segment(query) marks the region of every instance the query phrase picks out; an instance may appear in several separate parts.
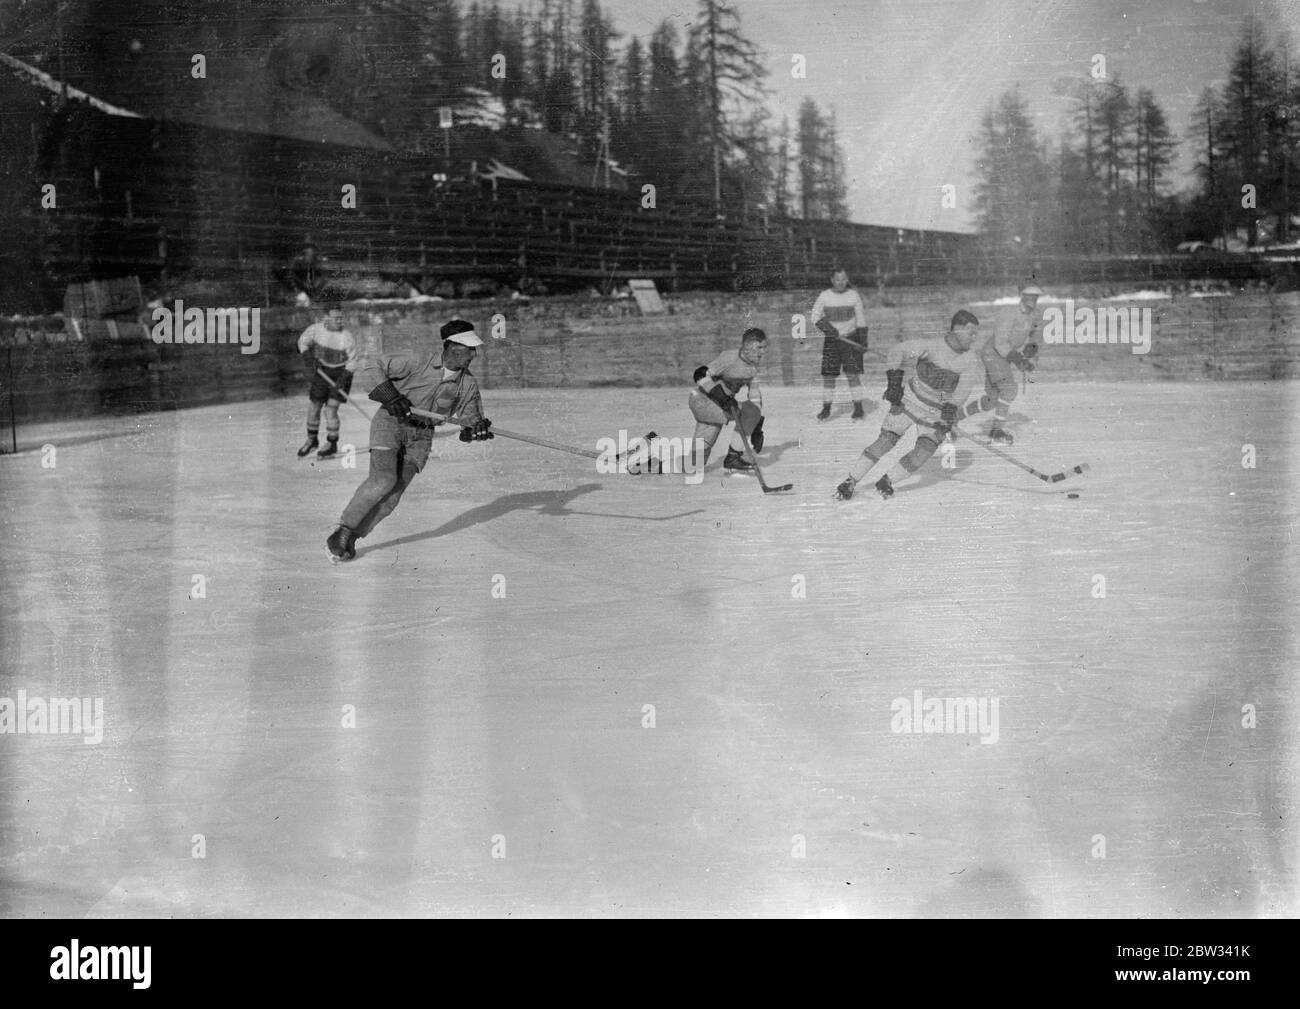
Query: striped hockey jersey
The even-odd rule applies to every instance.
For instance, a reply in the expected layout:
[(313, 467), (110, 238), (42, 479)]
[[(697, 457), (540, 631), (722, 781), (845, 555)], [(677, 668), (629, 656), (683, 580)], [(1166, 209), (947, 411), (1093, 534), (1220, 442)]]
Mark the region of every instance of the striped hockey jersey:
[(333, 368), (344, 366), (348, 372), (356, 372), (359, 356), (355, 338), (347, 329), (335, 331), (329, 329), (319, 321), (307, 327), (298, 339), (299, 354), (312, 350), (320, 364)]
[(850, 287), (840, 294), (829, 288), (819, 294), (814, 304), (810, 317), (811, 324), (815, 327), (820, 320), (824, 318), (832, 324), (841, 337), (852, 337), (855, 330), (866, 327), (865, 310), (861, 297), (857, 291)]

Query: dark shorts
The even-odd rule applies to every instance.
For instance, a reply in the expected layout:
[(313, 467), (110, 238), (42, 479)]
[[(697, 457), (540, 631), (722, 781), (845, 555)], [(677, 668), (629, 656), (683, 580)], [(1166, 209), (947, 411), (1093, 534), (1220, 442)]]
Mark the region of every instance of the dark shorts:
[[(824, 338), (822, 354), (821, 374), (826, 377), (834, 377), (839, 375), (842, 369), (845, 374), (861, 375), (864, 369), (862, 351), (849, 346), (840, 340)], [(862, 349), (867, 349), (864, 341)]]
[[(313, 371), (309, 393), (310, 402), (323, 404), (332, 398), (340, 403), (345, 398), (329, 384), (317, 371)], [(345, 393), (350, 391), (353, 375), (345, 367), (331, 368), (319, 365), (318, 368), (328, 374), (331, 380), (341, 388)]]

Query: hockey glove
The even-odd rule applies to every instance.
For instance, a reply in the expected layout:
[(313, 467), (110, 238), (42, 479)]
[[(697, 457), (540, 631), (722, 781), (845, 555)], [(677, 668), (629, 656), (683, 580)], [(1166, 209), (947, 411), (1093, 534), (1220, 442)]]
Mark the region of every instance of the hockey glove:
[(868, 327), (864, 326), (856, 329), (853, 333), (851, 338), (853, 342), (858, 343), (865, 350), (868, 346)]
[(763, 424), (765, 418), (761, 417), (749, 433), (750, 443), (754, 453), (757, 454), (762, 451), (764, 440)]
[(946, 437), (952, 430), (959, 417), (959, 407), (953, 403), (944, 403), (941, 408), (940, 422), (935, 427), (936, 433), (942, 438)]
[(399, 392), (389, 379), (370, 390), (369, 398), (382, 404), (384, 409), (392, 416), (400, 420), (404, 420), (410, 418), (412, 405), (409, 399)]
[(300, 357), (306, 370), (309, 375), (314, 375), (318, 367), (317, 359), (311, 351), (308, 350), (301, 353)]
[(729, 394), (726, 388), (722, 383), (718, 383), (707, 393), (708, 397), (714, 401), (728, 416), (734, 415), (738, 410), (738, 405), (735, 397)]
[[(1027, 354), (1017, 350), (1013, 350), (1007, 355), (1006, 359), (1009, 363), (1015, 366), (1025, 373), (1032, 372), (1036, 366), (1033, 360), (1033, 354)], [(1036, 352), (1036, 345), (1026, 345), (1026, 351), (1032, 346)]]
[(839, 337), (839, 331), (824, 317), (816, 322), (816, 326), (826, 337), (834, 339)]
[(708, 371), (707, 366), (700, 365), (702, 366), (697, 367), (693, 375), (693, 381), (698, 384), (701, 381), (708, 376)]
[(459, 435), (459, 440), (467, 443), (473, 441), (490, 440), (496, 436), (490, 431), (491, 421), (485, 418), (469, 427), (462, 428)]
[(333, 381), (338, 389), (330, 391), (331, 398), (342, 401), (346, 399), (350, 391), (353, 379), (353, 373), (345, 370)]
[(882, 398), (891, 404), (891, 411), (895, 413), (901, 412), (903, 396), (903, 369), (892, 369), (887, 372), (887, 388)]

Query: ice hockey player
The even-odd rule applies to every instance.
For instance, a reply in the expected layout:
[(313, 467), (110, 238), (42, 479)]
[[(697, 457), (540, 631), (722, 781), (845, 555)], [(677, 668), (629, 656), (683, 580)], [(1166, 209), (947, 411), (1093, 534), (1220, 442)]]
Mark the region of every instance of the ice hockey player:
[(995, 417), (989, 435), (992, 441), (1013, 444), (1014, 438), (1005, 428), (1011, 405), (1019, 393), (1019, 376), (1012, 367), (1027, 375), (1036, 367), (1035, 359), (1038, 352), (1037, 333), (1041, 321), (1035, 305), (1043, 293), (1039, 287), (1031, 284), (1020, 290), (1020, 302), (1014, 315), (1004, 321), (984, 343), (979, 352), (986, 371), (986, 394), (966, 406), (967, 415), (992, 409)]
[[(356, 342), (352, 334), (343, 327), (342, 311), (337, 303), (325, 305), (326, 315), (322, 321), (309, 325), (298, 339), (298, 350), (311, 378), (307, 424), (307, 439), (297, 453), (299, 458), (305, 457), (317, 447), (321, 414), (324, 412), (328, 444), (318, 452), (318, 458), (325, 459), (337, 455), (340, 425), (338, 408), (349, 391), (359, 358)], [(337, 389), (318, 374), (318, 368), (326, 373)]]
[(852, 419), (861, 421), (865, 416), (861, 380), (863, 369), (862, 352), (841, 341), (848, 340), (867, 348), (867, 327), (863, 302), (858, 292), (850, 287), (847, 272), (837, 268), (831, 275), (831, 287), (818, 295), (810, 314), (810, 322), (825, 335), (822, 351), (823, 405), (816, 419), (823, 421), (829, 419), (838, 375), (843, 370), (854, 404)]
[(915, 424), (919, 427), (916, 443), (892, 469), (876, 480), (875, 487), (886, 500), (894, 494), (894, 483), (917, 471), (930, 458), (960, 415), (960, 409), (985, 376), (979, 356), (971, 351), (979, 330), (978, 318), (968, 311), (960, 310), (952, 318), (949, 331), (941, 337), (906, 340), (893, 347), (887, 359), (887, 387), (883, 398), (891, 404), (877, 439), (863, 451), (847, 478), (838, 485), (835, 496), (842, 501), (852, 497), (857, 483), (894, 448), (902, 436)]
[(355, 541), (368, 535), (398, 504), (406, 488), (427, 463), (436, 424), (411, 414), (412, 407), (466, 420), (471, 426), (461, 428), (459, 439), (464, 442), (492, 439), (491, 422), (483, 417), (479, 386), (468, 368), (482, 342), (471, 323), (456, 319), (441, 327), (442, 347), (441, 359), (432, 351), (383, 355), (378, 362), (382, 380), (368, 395), (384, 407), (371, 419), (369, 473), (344, 510), (337, 529), (327, 538), (327, 547), (334, 560), (351, 560), (355, 555)]
[[(761, 392), (758, 381), (759, 370), (767, 350), (767, 337), (762, 329), (750, 328), (743, 332), (739, 350), (726, 351), (709, 364), (697, 368), (694, 374), (696, 385), (689, 399), (689, 407), (696, 421), (692, 452), (702, 441), (704, 458), (694, 459), (694, 464), (701, 472), (707, 463), (710, 451), (728, 421), (742, 426), (756, 455), (761, 451), (764, 442)], [(724, 461), (724, 468), (731, 472), (748, 473), (754, 470), (752, 462), (744, 458), (742, 441), (738, 431), (733, 431), (730, 447)], [(746, 390), (746, 402), (740, 405), (736, 398), (742, 388)]]

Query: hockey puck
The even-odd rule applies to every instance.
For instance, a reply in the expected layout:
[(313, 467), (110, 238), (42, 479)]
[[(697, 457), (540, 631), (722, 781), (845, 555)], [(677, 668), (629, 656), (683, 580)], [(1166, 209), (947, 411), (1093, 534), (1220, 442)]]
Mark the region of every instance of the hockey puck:
[(1072, 499), (1078, 499), (1080, 495), (1077, 493), (1072, 492), (1067, 494), (1067, 498)]

